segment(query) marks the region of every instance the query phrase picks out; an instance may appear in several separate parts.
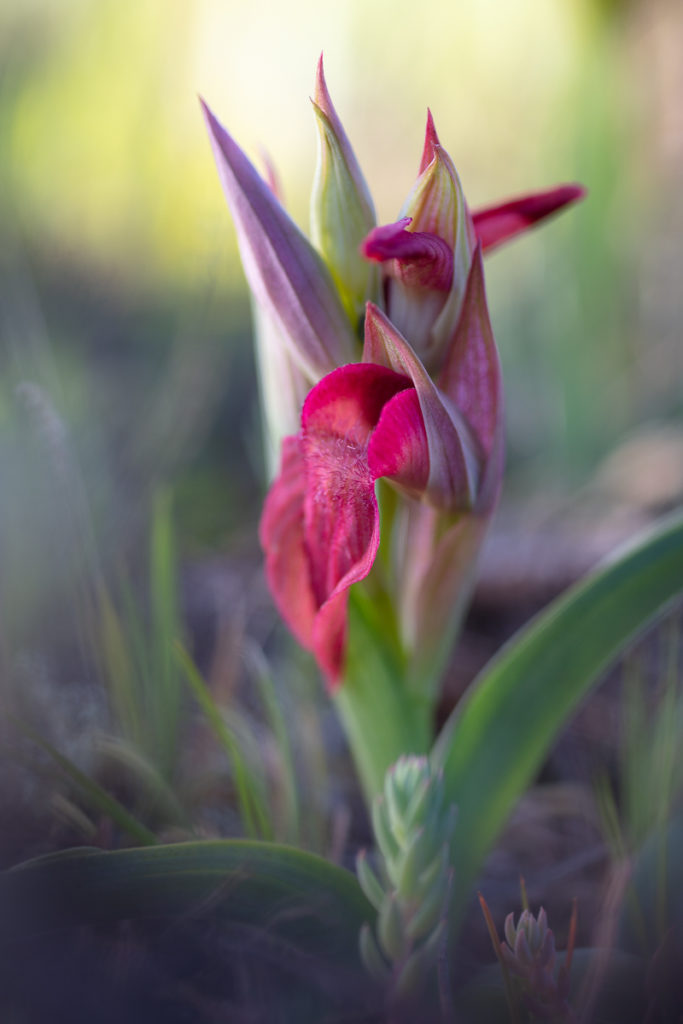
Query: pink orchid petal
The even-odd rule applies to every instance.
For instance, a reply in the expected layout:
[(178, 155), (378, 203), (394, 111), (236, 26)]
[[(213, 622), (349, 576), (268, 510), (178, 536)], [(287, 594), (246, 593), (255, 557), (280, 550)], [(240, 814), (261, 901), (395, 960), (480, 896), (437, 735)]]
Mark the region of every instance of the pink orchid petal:
[(385, 405), (394, 394), (410, 386), (408, 379), (383, 367), (352, 363), (329, 374), (309, 394), (302, 413), (301, 445), (306, 465), (307, 485), (305, 504), (305, 541), (309, 552), (312, 586), (318, 605), (322, 606), (338, 586), (349, 587), (348, 574), (357, 577), (357, 566), (364, 558), (378, 528), (373, 476), (368, 465), (368, 442)]
[(420, 232), (407, 230), (412, 218), (404, 217), (396, 223), (377, 227), (368, 234), (361, 246), (362, 253), (368, 259), (379, 262), (388, 262), (387, 273), (409, 287), (425, 288), (445, 292), (450, 289), (453, 277), (453, 253), (449, 245), (441, 238), (428, 232)]
[(348, 587), (369, 575), (379, 546), (379, 513), (374, 484), (379, 476), (389, 476), (410, 493), (419, 495), (429, 479), (429, 451), (419, 398), (408, 377), (385, 366), (366, 363), (340, 367), (313, 388), (305, 402), (299, 436), (285, 439), (281, 471), (266, 499), (260, 534), (265, 553), (268, 580), (276, 605), (300, 643), (313, 652), (332, 689), (339, 684), (343, 672), (346, 642)]
[(354, 358), (356, 347), (354, 333), (324, 262), (287, 214), (266, 182), (260, 177), (251, 163), (206, 105), (201, 101), (217, 166), (226, 198), (234, 218), (242, 260), (249, 285), (257, 301), (278, 325), (294, 357), (313, 382), (337, 366)]
[(429, 475), (424, 494), (431, 503), (440, 508), (454, 510), (468, 507), (477, 486), (478, 467), (469, 429), (459, 412), (452, 403), (445, 400), (411, 347), (382, 312), (372, 304), (368, 302), (365, 325), (364, 361), (389, 367), (396, 372), (408, 376), (415, 387), (425, 427), (429, 454)]
[(417, 393), (413, 387), (397, 394), (387, 402), (369, 442), (368, 449), (368, 465), (373, 478), (388, 477), (413, 496), (420, 496), (427, 486), (429, 477), (429, 451), (426, 431)]
[(484, 252), (488, 251), (518, 234), (527, 230), (537, 222), (561, 210), (566, 206), (579, 200), (586, 195), (586, 191), (582, 186), (571, 184), (556, 187), (550, 190), (530, 194), (473, 212), (472, 216), (477, 236), (480, 241)]
[(283, 441), (280, 474), (266, 497), (259, 529), (260, 542), (266, 555), (266, 574), (270, 590), (280, 613), (294, 635), (303, 647), (310, 650), (313, 643), (313, 627), (318, 608), (310, 582), (308, 557), (304, 542), (304, 498), (306, 490), (306, 473), (298, 437), (288, 437)]
[(306, 469), (306, 490), (303, 503), (303, 533), (308, 562), (308, 577), (318, 610), (312, 630), (312, 650), (331, 687), (338, 685), (342, 673), (346, 640), (348, 587), (368, 576), (379, 546), (379, 513), (375, 492), (375, 477), (368, 462), (368, 443), (386, 405), (397, 395), (410, 387), (410, 380), (386, 368), (367, 364), (353, 364), (337, 370), (322, 380), (309, 394), (303, 409), (300, 443)]

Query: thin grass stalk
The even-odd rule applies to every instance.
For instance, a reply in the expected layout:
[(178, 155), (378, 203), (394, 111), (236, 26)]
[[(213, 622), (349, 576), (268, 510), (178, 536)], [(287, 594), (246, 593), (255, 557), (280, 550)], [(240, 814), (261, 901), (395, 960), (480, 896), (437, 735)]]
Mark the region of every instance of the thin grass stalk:
[(178, 641), (176, 645), (176, 656), (192, 692), (228, 759), (232, 770), (241, 822), (248, 838), (272, 839), (273, 835), (267, 807), (264, 802), (257, 794), (257, 788), (239, 744), (226, 723), (210, 692), (190, 655)]
[(69, 779), (79, 787), (94, 807), (109, 818), (137, 842), (144, 846), (157, 845), (157, 837), (144, 825), (135, 818), (125, 807), (94, 780), (80, 769), (67, 757), (61, 753), (25, 722), (13, 717), (15, 723), (21, 731), (51, 757)]
[(156, 735), (160, 768), (169, 781), (173, 776), (176, 765), (180, 727), (181, 695), (181, 684), (176, 660), (174, 656), (174, 645), (181, 632), (178, 604), (178, 585), (169, 493), (161, 492), (155, 496), (150, 543), (150, 600), (152, 619), (153, 649), (153, 674), (149, 678), (149, 693)]
[(288, 841), (298, 844), (301, 840), (300, 811), (297, 781), (288, 728), (266, 659), (261, 650), (254, 645), (249, 645), (245, 652), (246, 661), (256, 682), (268, 725), (274, 737), (278, 751), (285, 810), (285, 832)]

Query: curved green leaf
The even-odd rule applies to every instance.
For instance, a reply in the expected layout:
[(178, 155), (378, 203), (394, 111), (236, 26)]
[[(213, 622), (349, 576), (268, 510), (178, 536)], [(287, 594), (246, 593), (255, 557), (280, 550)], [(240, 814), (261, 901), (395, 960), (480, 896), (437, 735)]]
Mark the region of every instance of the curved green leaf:
[[(216, 1021), (216, 1005), (231, 1020), (230, 1009), (259, 1009), (252, 1019), (322, 1021), (328, 1008), (351, 1015), (376, 999), (359, 957), (359, 931), (364, 922), (374, 922), (375, 914), (352, 874), (316, 856), (277, 844), (237, 840), (197, 842), (109, 852), (81, 849), (41, 858), (0, 874), (0, 976), (0, 1016), (26, 1020), (43, 1019), (44, 976), (54, 976), (62, 999), (80, 1009), (69, 1021), (166, 1020)], [(144, 992), (146, 1011), (139, 1006)]]
[(518, 798), (533, 779), (560, 729), (601, 675), (610, 661), (683, 591), (683, 517), (677, 515), (625, 552), (618, 552), (611, 561), (561, 597), (515, 636), (481, 673), (445, 725), (432, 752), (435, 763), (443, 767), (447, 797), (458, 805), (458, 820), (454, 840), (456, 918), (459, 917), (481, 864)]
[(0, 875), (0, 892), (6, 912), (0, 926), (0, 938), (5, 932), (12, 917), (12, 933), (29, 934), (33, 928), (62, 922), (107, 925), (118, 921), (188, 914), (210, 905), (223, 920), (265, 927), (316, 953), (352, 947), (356, 956), (358, 932), (364, 922), (374, 920), (375, 913), (353, 875), (321, 858), (283, 845), (242, 840), (217, 840), (113, 851), (74, 849), (27, 862)]

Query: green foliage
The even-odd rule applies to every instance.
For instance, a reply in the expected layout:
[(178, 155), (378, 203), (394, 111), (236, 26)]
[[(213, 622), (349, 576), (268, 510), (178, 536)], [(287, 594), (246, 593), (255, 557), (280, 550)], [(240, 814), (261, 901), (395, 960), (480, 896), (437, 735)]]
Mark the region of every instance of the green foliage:
[[(107, 937), (131, 942), (136, 961), (154, 955), (147, 981), (156, 986), (163, 975), (172, 998), (165, 1013), (194, 1004), (193, 1020), (231, 1019), (230, 1010), (261, 1007), (268, 1020), (324, 1021), (334, 1011), (355, 1016), (372, 1008), (373, 992), (363, 981), (357, 946), (358, 928), (374, 915), (352, 874), (315, 856), (282, 846), (242, 841), (216, 841), (112, 852), (81, 850), (42, 858), (0, 875), (0, 897), (4, 911), (0, 923), (0, 954), (4, 969), (0, 1008), (33, 1006), (39, 999), (42, 956), (57, 957), (67, 975), (72, 964), (83, 964), (87, 945), (71, 939), (75, 933), (97, 944), (102, 958)], [(129, 995), (131, 1019), (138, 1020), (144, 992), (135, 988), (133, 964), (123, 971), (121, 959), (112, 956), (111, 962), (98, 963), (99, 984), (108, 982), (113, 1000)], [(90, 992), (89, 977), (80, 975), (73, 993), (73, 1020), (81, 1021)], [(106, 1001), (96, 1017), (110, 1021)], [(158, 1013), (148, 1019), (177, 1019)]]
[(452, 853), (455, 872), (455, 920), (459, 920), (479, 868), (517, 799), (533, 779), (559, 730), (596, 682), (609, 662), (682, 592), (683, 584), (683, 517), (678, 517), (658, 528), (642, 541), (558, 599), (505, 647), (481, 673), (438, 737), (433, 754), (434, 763), (443, 767), (447, 798), (458, 805), (458, 840)]
[(427, 757), (403, 756), (387, 772), (383, 791), (373, 802), (373, 829), (379, 853), (379, 878), (370, 866), (364, 852), (357, 858), (357, 873), (361, 887), (379, 913), (376, 934), (366, 922), (360, 936), (361, 955), (366, 969), (383, 984), (390, 1000), (415, 999), (430, 985), (435, 990), (437, 958), (444, 953), (447, 939), (446, 911), (450, 893), (449, 845), (455, 822), (455, 808), (444, 803), (442, 778), (432, 771)]
[(145, 612), (134, 597), (126, 580), (121, 585), (123, 613), (119, 613), (103, 584), (99, 590), (99, 660), (123, 737), (153, 764), (161, 777), (171, 784), (177, 778), (180, 741), (182, 683), (179, 667), (174, 656), (174, 644), (181, 635), (177, 574), (169, 494), (159, 493), (154, 500), (149, 543), (149, 612)]
[(264, 794), (262, 793), (258, 778), (251, 770), (241, 748), (239, 736), (226, 721), (223, 713), (216, 703), (210, 691), (189, 654), (179, 645), (177, 652), (179, 662), (183, 668), (189, 686), (219, 743), (226, 754), (231, 767), (236, 789), (240, 817), (247, 837), (272, 839), (273, 835)]
[(423, 694), (410, 693), (406, 685), (394, 635), (377, 616), (377, 609), (362, 588), (354, 587), (349, 596), (349, 640), (344, 681), (334, 695), (335, 704), (344, 726), (368, 806), (382, 789), (386, 771), (402, 754), (426, 754), (431, 740), (431, 701)]

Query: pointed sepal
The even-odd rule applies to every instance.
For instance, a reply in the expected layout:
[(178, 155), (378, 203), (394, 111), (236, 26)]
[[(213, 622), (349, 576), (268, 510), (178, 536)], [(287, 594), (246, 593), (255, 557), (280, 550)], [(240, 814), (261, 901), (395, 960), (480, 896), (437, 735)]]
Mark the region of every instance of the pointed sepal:
[(314, 244), (326, 261), (352, 323), (360, 322), (366, 300), (379, 296), (379, 276), (377, 270), (363, 259), (359, 249), (362, 240), (375, 225), (374, 205), (357, 159), (332, 102), (325, 80), (322, 54), (318, 64), (313, 104), (318, 130), (318, 157), (311, 198), (311, 236)]
[(223, 190), (234, 219), (242, 261), (248, 282), (256, 300), (275, 323), (292, 356), (312, 384), (338, 365), (356, 358), (356, 342), (353, 330), (324, 261), (290, 218), (267, 183), (262, 179), (241, 149), (202, 100), (203, 110)]
[(519, 234), (527, 231), (537, 223), (585, 197), (587, 191), (582, 186), (574, 184), (566, 184), (544, 191), (529, 194), (473, 212), (472, 217), (476, 233), (484, 252), (489, 251)]

